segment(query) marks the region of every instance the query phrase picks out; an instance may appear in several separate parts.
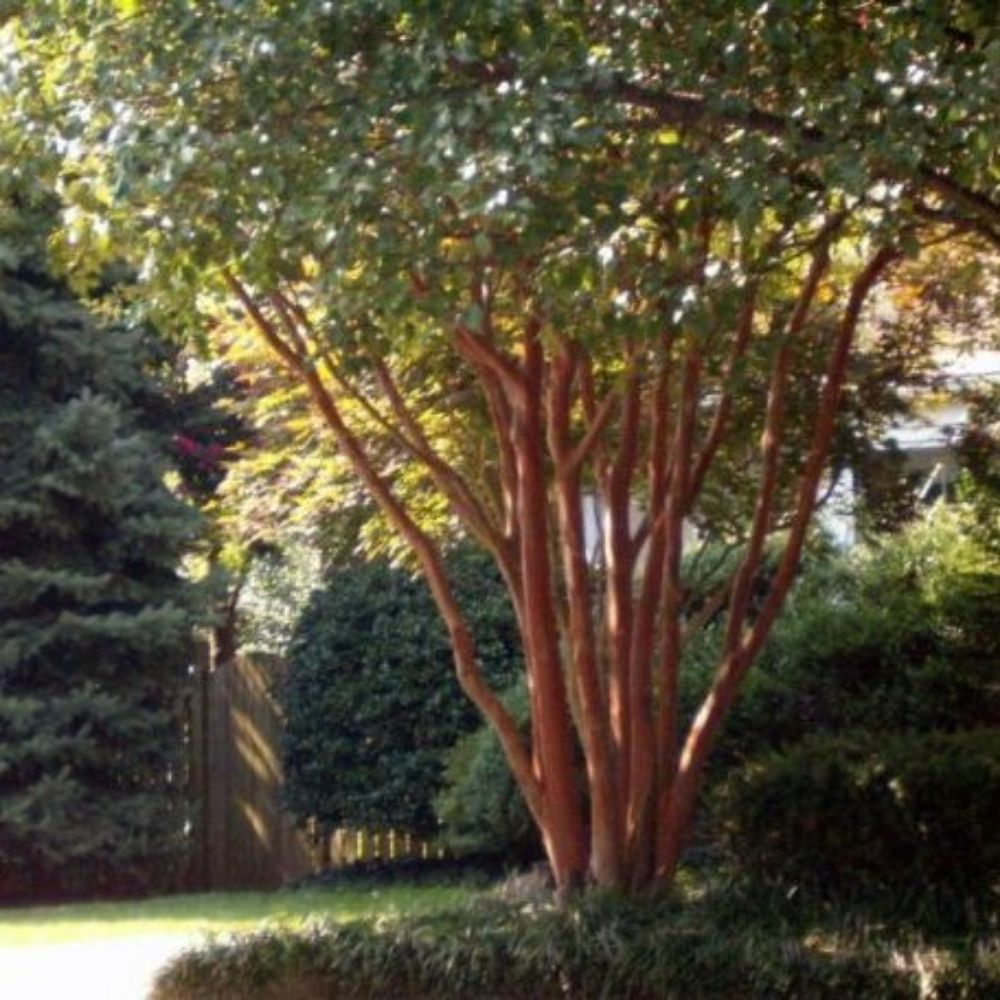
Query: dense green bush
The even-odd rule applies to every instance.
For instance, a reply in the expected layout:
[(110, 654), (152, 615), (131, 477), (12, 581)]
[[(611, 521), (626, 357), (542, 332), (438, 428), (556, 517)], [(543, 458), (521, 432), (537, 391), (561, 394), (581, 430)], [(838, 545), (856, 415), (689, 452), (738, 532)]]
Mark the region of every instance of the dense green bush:
[[(758, 662), (754, 665), (723, 732), (712, 767), (717, 771), (758, 754), (794, 744), (812, 733), (864, 729), (913, 732), (952, 731), (1000, 724), (1000, 568), (969, 532), (961, 512), (939, 510), (934, 518), (874, 547), (838, 557), (815, 560), (807, 566)], [(719, 635), (711, 630), (689, 653), (683, 684), (685, 703), (693, 709), (714, 669)]]
[[(325, 826), (393, 826), (424, 834), (436, 832), (437, 823), (431, 803), (441, 787), (444, 753), (459, 737), (475, 728), (479, 717), (458, 684), (446, 633), (426, 584), (409, 573), (383, 561), (358, 563), (332, 571), (301, 617), (289, 650), (289, 668), (281, 699), (287, 719), (284, 748), (287, 803), (300, 819), (314, 818)], [(495, 686), (508, 686), (520, 669), (516, 622), (498, 572), (485, 554), (462, 548), (449, 555), (448, 566), (455, 590), (477, 642), (477, 650), (484, 674)]]
[(980, 900), (988, 906), (1000, 900), (1000, 730), (981, 730), (962, 733), (898, 734), (858, 732), (810, 738), (790, 750), (760, 757), (732, 775), (717, 792), (714, 812), (727, 845), (743, 871), (840, 895), (863, 897), (890, 890), (901, 899), (934, 898), (958, 901)]
[[(498, 739), (491, 729), (485, 725), (460, 739), (447, 755), (443, 789), (435, 804), (445, 844), (457, 854), (476, 853), (493, 853), (517, 863), (539, 859), (542, 853), (540, 837), (509, 768)], [(522, 683), (508, 692), (507, 704), (523, 727), (527, 728), (528, 713), (527, 694)]]

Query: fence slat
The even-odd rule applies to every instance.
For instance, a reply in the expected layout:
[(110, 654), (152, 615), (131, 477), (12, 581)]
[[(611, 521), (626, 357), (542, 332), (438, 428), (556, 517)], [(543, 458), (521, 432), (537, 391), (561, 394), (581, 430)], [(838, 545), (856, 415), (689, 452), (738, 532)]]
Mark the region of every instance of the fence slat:
[(325, 837), (297, 828), (282, 806), (281, 736), (283, 721), (272, 692), (286, 667), (280, 658), (260, 654), (242, 655), (213, 669), (207, 650), (200, 646), (194, 659), (190, 695), (187, 701), (189, 766), (188, 771), (192, 820), (189, 888), (204, 890), (270, 889), (306, 876), (329, 864), (338, 867), (379, 858), (384, 861), (401, 857), (439, 857), (443, 854), (437, 846), (396, 830), (337, 829)]

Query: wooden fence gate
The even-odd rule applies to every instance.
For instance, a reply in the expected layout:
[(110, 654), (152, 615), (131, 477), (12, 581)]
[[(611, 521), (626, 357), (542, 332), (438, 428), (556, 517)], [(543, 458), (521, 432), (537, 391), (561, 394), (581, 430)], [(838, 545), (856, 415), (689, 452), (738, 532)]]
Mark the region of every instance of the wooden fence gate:
[(364, 861), (442, 855), (438, 846), (394, 830), (337, 830), (322, 841), (299, 828), (283, 810), (281, 756), (282, 714), (272, 692), (283, 676), (285, 665), (280, 657), (264, 654), (243, 654), (213, 669), (206, 646), (197, 648), (185, 708), (191, 814), (191, 860), (187, 887), (196, 891), (272, 889), (329, 866), (341, 866)]
[(282, 809), (281, 714), (272, 692), (285, 666), (280, 658), (263, 654), (242, 655), (212, 669), (207, 651), (199, 650), (194, 667), (188, 712), (189, 776), (192, 804), (192, 886), (203, 890), (273, 888), (312, 872), (317, 865), (307, 837)]

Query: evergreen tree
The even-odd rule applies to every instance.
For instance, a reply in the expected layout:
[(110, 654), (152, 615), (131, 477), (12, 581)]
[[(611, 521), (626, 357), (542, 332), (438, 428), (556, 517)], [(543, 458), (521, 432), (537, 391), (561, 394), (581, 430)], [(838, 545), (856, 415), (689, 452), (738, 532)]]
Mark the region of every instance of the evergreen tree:
[(10, 225), (0, 232), (0, 543), (0, 896), (11, 898), (138, 890), (168, 878), (184, 841), (176, 702), (186, 674), (186, 648), (194, 617), (195, 589), (178, 574), (179, 559), (198, 531), (198, 517), (165, 486), (167, 438), (148, 429), (140, 402), (156, 394), (144, 369), (141, 338), (135, 331), (98, 322), (29, 254)]

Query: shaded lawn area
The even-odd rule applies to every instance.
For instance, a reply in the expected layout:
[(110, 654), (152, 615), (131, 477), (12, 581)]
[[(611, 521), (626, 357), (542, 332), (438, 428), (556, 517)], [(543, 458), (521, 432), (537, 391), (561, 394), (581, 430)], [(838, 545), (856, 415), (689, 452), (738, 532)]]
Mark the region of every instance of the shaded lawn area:
[(296, 927), (306, 923), (313, 916), (339, 923), (365, 918), (426, 913), (455, 906), (469, 900), (477, 891), (467, 886), (417, 886), (395, 885), (373, 888), (316, 888), (267, 892), (243, 892), (179, 895), (141, 900), (0, 909), (0, 948), (74, 942), (101, 938), (149, 935), (191, 935), (251, 930), (266, 922)]

